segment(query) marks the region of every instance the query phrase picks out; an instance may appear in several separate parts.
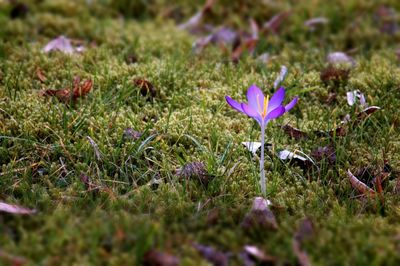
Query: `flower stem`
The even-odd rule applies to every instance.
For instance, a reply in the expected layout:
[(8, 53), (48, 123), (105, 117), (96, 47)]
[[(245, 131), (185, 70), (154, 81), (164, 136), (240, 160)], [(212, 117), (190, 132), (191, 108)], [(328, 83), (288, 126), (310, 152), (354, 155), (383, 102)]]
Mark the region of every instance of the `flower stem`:
[(263, 196), (265, 197), (266, 195), (266, 182), (265, 178), (264, 161), (264, 155), (265, 137), (265, 127), (266, 127), (265, 123), (262, 123), (261, 126), (261, 149), (260, 168), (260, 175), (261, 191)]

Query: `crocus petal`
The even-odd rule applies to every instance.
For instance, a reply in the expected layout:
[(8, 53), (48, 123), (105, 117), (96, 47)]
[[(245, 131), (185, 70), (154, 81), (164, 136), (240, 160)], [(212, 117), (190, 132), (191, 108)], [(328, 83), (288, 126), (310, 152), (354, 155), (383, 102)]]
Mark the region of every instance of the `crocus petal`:
[(255, 110), (253, 109), (248, 105), (244, 103), (242, 103), (241, 106), (244, 112), (245, 113), (250, 117), (256, 120), (261, 124), (262, 122), (262, 118), (260, 114)]
[(241, 106), (242, 105), (228, 96), (225, 96), (225, 98), (227, 102), (231, 107), (240, 112), (243, 112), (244, 114), (244, 111)]
[(247, 95), (248, 103), (251, 108), (256, 111), (262, 112), (263, 108), (264, 97), (263, 93), (260, 88), (259, 88), (254, 84), (250, 86), (247, 92)]
[(270, 112), (268, 114), (265, 119), (266, 120), (271, 120), (277, 118), (281, 116), (286, 112), (285, 107), (281, 106), (279, 106)]
[(269, 102), (268, 109), (268, 111), (271, 111), (275, 109), (282, 104), (283, 101), (285, 96), (285, 91), (283, 87), (280, 87), (272, 96)]
[(298, 99), (297, 95), (290, 103), (285, 106), (286, 112), (293, 108), (296, 104), (298, 100)]

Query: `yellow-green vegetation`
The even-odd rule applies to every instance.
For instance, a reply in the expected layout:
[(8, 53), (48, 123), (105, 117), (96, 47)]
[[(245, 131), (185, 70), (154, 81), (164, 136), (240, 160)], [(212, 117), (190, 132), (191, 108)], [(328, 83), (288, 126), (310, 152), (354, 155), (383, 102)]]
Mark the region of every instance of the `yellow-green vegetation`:
[[(292, 239), (301, 219), (308, 216), (315, 224), (314, 235), (302, 245), (314, 265), (400, 265), (400, 195), (395, 193), (396, 169), (400, 169), (399, 111), (400, 105), (400, 69), (396, 51), (400, 38), (400, 31), (387, 33), (380, 28), (382, 22), (375, 15), (383, 1), (338, 0), (328, 4), (324, 1), (217, 1), (204, 22), (247, 30), (250, 16), (261, 24), (280, 12), (290, 11), (279, 32), (262, 34), (253, 56), (245, 52), (237, 64), (231, 62), (229, 55), (221, 47), (209, 45), (199, 54), (192, 53), (192, 44), (197, 37), (176, 27), (200, 9), (204, 2), (176, 1), (103, 1), (33, 0), (24, 2), (30, 7), (25, 16), (10, 19), (11, 4), (0, 0), (0, 201), (37, 209), (37, 213), (28, 217), (0, 213), (0, 247), (3, 252), (26, 258), (29, 265), (141, 265), (143, 256), (149, 249), (163, 250), (180, 258), (182, 265), (208, 265), (206, 260), (192, 247), (192, 243), (201, 243), (225, 252), (240, 253), (245, 245), (254, 244), (283, 263), (295, 264), (297, 260), (292, 248)], [(274, 212), (280, 228), (276, 231), (244, 231), (240, 225), (254, 198), (260, 194), (258, 182), (258, 161), (240, 143), (244, 141), (259, 141), (259, 126), (251, 119), (232, 110), (225, 102), (224, 95), (244, 101), (247, 88), (254, 82), (269, 94), (282, 64), (289, 68), (288, 76), (282, 85), (287, 89), (288, 98), (299, 95), (299, 103), (291, 112), (269, 124), (266, 135), (274, 150), (289, 149), (309, 154), (318, 147), (332, 144), (336, 152), (336, 162), (331, 166), (323, 160), (319, 172), (307, 173), (274, 157), (267, 157), (266, 168), (268, 197), (278, 208)], [(361, 108), (347, 105), (346, 91), (361, 90), (369, 103), (383, 108), (358, 124), (348, 127), (346, 136), (319, 137), (297, 140), (290, 138), (279, 126), (287, 123), (305, 132), (328, 131), (337, 127), (345, 114), (356, 117)], [(393, 168), (380, 199), (361, 199), (349, 182), (345, 171), (369, 166), (378, 173), (385, 163)], [(325, 58), (332, 51), (350, 51), (356, 62), (348, 80), (335, 83), (321, 81), (320, 74), (326, 65)], [(40, 90), (71, 88), (75, 76), (94, 81), (93, 88), (87, 96), (66, 104), (53, 97), (42, 97)], [(42, 48), (52, 39), (60, 35), (82, 41), (87, 50), (69, 56), (60, 52), (42, 53)], [(184, 179), (175, 171), (188, 163), (201, 161), (212, 179), (206, 186), (194, 178)], [(156, 97), (143, 96), (134, 79), (149, 80), (156, 90)], [(314, 17), (325, 17), (330, 21), (311, 33), (303, 22)], [(123, 137), (127, 127), (143, 134), (138, 138)], [(400, 2), (393, 0), (384, 3), (400, 13)], [(265, 52), (271, 54), (268, 63), (257, 61), (257, 56)], [(85, 174), (95, 188), (89, 191), (80, 177)], [(231, 257), (231, 265), (243, 265), (237, 255)], [(37, 74), (38, 67), (47, 79), (41, 82)], [(336, 93), (336, 100), (327, 103), (329, 93)], [(137, 63), (129, 63), (126, 58), (135, 55)], [(218, 216), (210, 223), (210, 213)], [(0, 257), (0, 265), (9, 263)]]

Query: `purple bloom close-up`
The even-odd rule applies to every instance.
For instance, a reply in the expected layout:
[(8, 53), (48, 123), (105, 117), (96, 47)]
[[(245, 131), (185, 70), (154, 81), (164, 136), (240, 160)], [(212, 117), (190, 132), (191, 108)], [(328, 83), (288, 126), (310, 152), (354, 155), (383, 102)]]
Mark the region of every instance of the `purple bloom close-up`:
[(285, 97), (285, 89), (282, 87), (275, 92), (270, 99), (264, 95), (260, 88), (253, 84), (248, 88), (247, 94), (248, 104), (244, 103), (240, 103), (234, 100), (230, 97), (226, 95), (226, 100), (229, 105), (233, 108), (238, 111), (246, 114), (250, 117), (254, 119), (261, 125), (265, 125), (271, 120), (279, 117), (290, 110), (296, 105), (298, 99), (297, 95), (288, 105), (282, 105)]
[[(261, 128), (261, 146), (260, 169), (260, 182), (262, 195), (266, 197), (266, 183), (264, 165), (264, 155), (265, 133), (266, 126), (270, 120), (278, 118), (293, 108), (296, 104), (298, 100), (297, 96), (292, 99), (293, 100), (286, 105), (282, 105), (285, 97), (285, 91), (283, 87), (280, 87), (269, 99), (269, 96), (265, 97), (260, 88), (253, 84), (249, 88), (247, 92), (247, 97), (248, 103), (240, 103), (227, 96), (225, 97), (228, 104), (237, 111), (244, 113), (258, 122)], [(283, 81), (286, 69), (283, 74), (281, 72), (282, 79), (278, 80), (277, 84)]]

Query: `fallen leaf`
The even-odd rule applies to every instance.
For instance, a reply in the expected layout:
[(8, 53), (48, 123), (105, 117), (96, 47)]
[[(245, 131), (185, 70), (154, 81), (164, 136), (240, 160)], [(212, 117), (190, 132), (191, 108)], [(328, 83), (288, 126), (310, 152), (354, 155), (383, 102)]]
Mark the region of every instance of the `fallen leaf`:
[(374, 197), (376, 193), (375, 192), (375, 191), (362, 182), (348, 170), (347, 169), (347, 174), (349, 178), (349, 180), (353, 188), (357, 190), (361, 195), (365, 195), (367, 196)]
[(166, 253), (152, 249), (151, 249), (144, 255), (143, 260), (143, 265), (146, 266), (176, 266), (180, 264), (180, 260), (176, 257)]
[(330, 165), (332, 165), (336, 163), (336, 153), (334, 148), (332, 144), (322, 147), (319, 147), (312, 151), (310, 155), (313, 158), (317, 161), (321, 161), (325, 159), (327, 160)]
[(340, 126), (335, 129), (328, 131), (314, 131), (314, 134), (319, 137), (328, 137), (326, 136), (333, 137), (342, 137), (347, 135), (347, 131), (345, 127)]
[(46, 82), (47, 79), (43, 73), (43, 72), (40, 67), (37, 67), (36, 70), (36, 74), (38, 78), (42, 83)]
[(292, 248), (297, 258), (298, 262), (299, 265), (304, 266), (311, 266), (311, 262), (309, 257), (306, 251), (302, 250), (302, 248), (301, 247), (305, 239), (310, 238), (313, 233), (313, 224), (311, 220), (307, 218), (303, 220), (302, 220), (298, 229), (295, 234), (293, 238), (292, 244)]
[(206, 2), (202, 9), (203, 13), (209, 12), (212, 8), (217, 0), (206, 0)]
[(216, 0), (207, 0), (205, 4), (200, 11), (199, 11), (194, 15), (186, 22), (182, 24), (178, 25), (178, 28), (183, 29), (181, 30), (195, 31), (201, 22), (204, 16), (207, 12), (210, 12)]
[[(256, 154), (261, 155), (260, 151), (259, 151), (261, 147), (261, 142), (242, 142), (241, 144), (249, 151), (254, 155), (252, 156), (258, 155)], [(268, 143), (265, 143), (264, 146), (265, 151), (267, 152), (271, 152), (272, 150), (272, 144)]]
[(237, 63), (244, 52), (248, 51), (249, 53), (253, 53), (254, 50), (258, 42), (258, 39), (247, 39), (249, 40), (241, 41), (241, 42), (233, 51), (231, 55), (231, 60), (236, 63)]
[(281, 128), (287, 135), (297, 140), (306, 139), (308, 138), (308, 134), (304, 132), (299, 130), (299, 129), (293, 127), (288, 124), (284, 125)]
[(29, 263), (29, 262), (26, 258), (9, 254), (2, 250), (0, 250), (0, 259), (8, 265), (17, 266), (21, 266)]
[(178, 25), (178, 29), (179, 28), (183, 30), (189, 30), (194, 28), (198, 26), (201, 21), (203, 17), (203, 10), (199, 11), (194, 15), (186, 22), (182, 24)]
[(263, 29), (271, 32), (277, 34), (279, 31), (283, 22), (289, 17), (290, 13), (291, 12), (287, 11), (278, 14), (274, 16), (267, 22), (263, 25)]
[(149, 96), (150, 99), (156, 98), (157, 92), (154, 86), (148, 80), (142, 79), (135, 79), (133, 82), (135, 86), (137, 86), (140, 90), (141, 95), (144, 96)]
[(327, 18), (323, 17), (317, 17), (308, 20), (304, 22), (304, 25), (311, 31), (315, 31), (319, 25), (320, 26), (327, 24), (330, 21)]
[(276, 219), (273, 213), (270, 209), (269, 206), (271, 203), (267, 200), (261, 197), (255, 197), (253, 203), (252, 208), (246, 215), (241, 225), (243, 229), (249, 230), (252, 229), (256, 230), (261, 229), (278, 230), (278, 225)]
[(293, 165), (298, 166), (305, 171), (311, 169), (313, 165), (317, 165), (310, 159), (312, 158), (307, 158), (294, 153), (288, 150), (283, 150), (277, 153), (280, 160), (284, 162), (288, 162)]
[(357, 115), (357, 121), (355, 122), (360, 122), (366, 119), (372, 114), (381, 109), (380, 107), (376, 106), (371, 106), (366, 108), (359, 113)]
[(25, 215), (30, 215), (36, 213), (36, 210), (34, 209), (29, 209), (21, 206), (10, 204), (5, 203), (0, 201), (0, 212), (5, 212), (10, 214)]
[(209, 174), (204, 163), (202, 162), (192, 162), (186, 164), (181, 168), (176, 170), (176, 175), (182, 178), (187, 178), (185, 179), (193, 178), (197, 178), (202, 184), (206, 185), (210, 182), (213, 177), (213, 176)]
[(85, 96), (89, 93), (92, 88), (93, 84), (92, 80), (87, 80), (82, 83), (80, 83), (80, 79), (77, 75), (74, 80), (74, 87), (72, 90), (68, 88), (59, 90), (48, 89), (40, 92), (41, 97), (42, 96), (55, 96), (61, 101), (65, 103), (73, 102), (77, 101), (77, 99)]
[(194, 53), (198, 53), (202, 51), (204, 48), (210, 44), (215, 44), (224, 47), (231, 45), (233, 45), (237, 38), (238, 38), (238, 34), (233, 30), (230, 28), (226, 27), (222, 27), (212, 31), (214, 32), (205, 37), (200, 38), (193, 43), (192, 49)]
[(259, 27), (257, 23), (254, 19), (250, 18), (249, 23), (250, 21), (250, 26), (252, 39), (259, 39)]
[(215, 44), (226, 45), (233, 45), (233, 44), (238, 37), (238, 34), (232, 29), (228, 27), (223, 27), (219, 28), (212, 34), (211, 43)]
[(60, 36), (50, 41), (42, 50), (43, 52), (48, 53), (52, 51), (56, 51), (57, 50), (67, 54), (72, 54), (76, 51), (75, 50), (71, 43), (70, 39), (69, 39), (64, 36)]
[(355, 66), (355, 60), (351, 57), (346, 54), (347, 53), (341, 52), (333, 52), (328, 54), (326, 60), (329, 65), (333, 65), (350, 66)]
[(327, 68), (323, 69), (320, 75), (320, 78), (324, 83), (333, 82), (336, 84), (347, 81), (349, 78), (350, 74), (350, 70), (348, 69), (341, 68), (337, 68), (331, 65), (330, 64)]
[(204, 48), (210, 44), (213, 37), (212, 34), (205, 37), (200, 38), (195, 41), (192, 46), (192, 52), (196, 54), (200, 53)]
[(282, 65), (281, 68), (280, 73), (274, 82), (274, 88), (277, 89), (280, 84), (284, 81), (287, 75), (288, 70), (287, 67)]
[(260, 249), (256, 246), (247, 245), (245, 246), (244, 247), (244, 252), (249, 255), (250, 258), (254, 260), (258, 263), (262, 265), (276, 265), (278, 261), (279, 260), (275, 257), (268, 255), (264, 254), (266, 253)]
[(193, 246), (203, 257), (213, 265), (216, 266), (228, 266), (229, 264), (229, 255), (223, 252), (214, 249), (214, 248), (195, 243), (194, 242)]
[(256, 155), (257, 150), (260, 148), (261, 148), (261, 142), (242, 142), (242, 146), (243, 145), (254, 155)]

